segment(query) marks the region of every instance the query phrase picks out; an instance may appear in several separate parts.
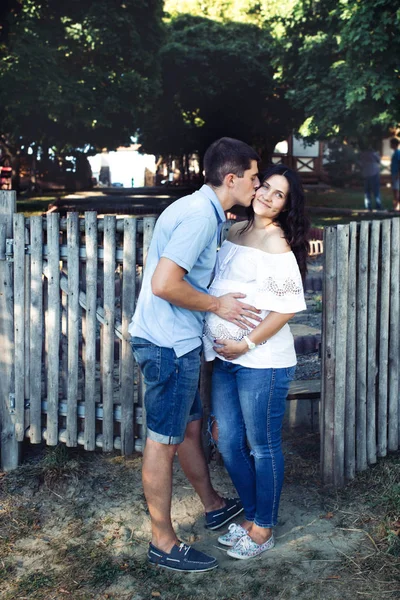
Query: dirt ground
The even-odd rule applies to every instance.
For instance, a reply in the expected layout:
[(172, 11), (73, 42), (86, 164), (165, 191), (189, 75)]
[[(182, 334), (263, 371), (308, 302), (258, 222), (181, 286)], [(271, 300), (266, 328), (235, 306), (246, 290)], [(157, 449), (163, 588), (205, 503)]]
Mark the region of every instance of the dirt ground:
[[(155, 598), (170, 600), (204, 599), (239, 600), (279, 598), (296, 599), (398, 598), (400, 593), (400, 463), (398, 454), (383, 460), (340, 492), (324, 489), (319, 481), (318, 438), (315, 434), (285, 434), (286, 476), (274, 549), (250, 561), (231, 560), (217, 542), (218, 532), (205, 531), (201, 504), (176, 464), (174, 480), (173, 519), (180, 538), (216, 556), (220, 564), (219, 569), (207, 574), (178, 574), (147, 566), (146, 555), (150, 526), (141, 484), (141, 459), (139, 455), (125, 459), (115, 455), (69, 450), (62, 446), (52, 449), (29, 447), (25, 463), (15, 472), (0, 475), (0, 600), (45, 600), (72, 599), (145, 600)], [(224, 495), (232, 495), (234, 491), (224, 468), (210, 463), (213, 485)]]

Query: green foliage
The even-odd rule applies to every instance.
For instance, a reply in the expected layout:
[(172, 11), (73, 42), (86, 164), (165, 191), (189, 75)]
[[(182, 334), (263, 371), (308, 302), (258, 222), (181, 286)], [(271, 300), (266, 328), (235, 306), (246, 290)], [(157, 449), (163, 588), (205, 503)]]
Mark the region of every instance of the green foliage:
[(390, 0), (371, 0), (365, 3), (354, 0), (317, 0), (311, 3), (307, 0), (299, 0), (290, 18), (286, 20), (286, 43), (282, 57), (284, 79), (290, 89), (287, 96), (290, 101), (304, 112), (305, 116), (310, 118), (309, 133), (311, 137), (362, 138), (379, 139), (386, 130), (400, 121), (400, 64), (398, 60), (400, 45), (398, 32), (400, 28), (400, 12)]
[(195, 151), (202, 154), (210, 142), (223, 135), (239, 138), (251, 144), (262, 154), (268, 157), (277, 142), (290, 133), (295, 123), (300, 123), (298, 114), (284, 98), (284, 90), (277, 80), (275, 67), (276, 43), (268, 29), (249, 24), (232, 22), (221, 23), (200, 17), (183, 15), (171, 20), (167, 27), (167, 41), (161, 52), (163, 94), (143, 128), (141, 139), (147, 151), (179, 155)]
[(93, 147), (113, 147), (127, 142), (159, 91), (158, 82), (157, 52), (162, 40), (162, 0), (99, 0), (95, 3), (88, 0), (71, 0), (66, 3), (55, 0), (19, 0), (19, 11), (11, 10), (3, 17), (3, 35), (0, 48), (0, 116), (3, 134), (17, 146), (34, 144), (66, 151), (89, 144)]

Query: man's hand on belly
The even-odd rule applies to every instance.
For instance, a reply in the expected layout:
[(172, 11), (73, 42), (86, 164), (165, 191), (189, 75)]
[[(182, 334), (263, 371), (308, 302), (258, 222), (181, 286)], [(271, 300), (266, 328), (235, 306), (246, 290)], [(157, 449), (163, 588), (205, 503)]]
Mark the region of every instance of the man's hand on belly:
[(253, 306), (239, 301), (238, 298), (244, 298), (247, 296), (242, 293), (228, 293), (217, 298), (217, 308), (211, 312), (213, 312), (223, 319), (233, 323), (243, 329), (248, 330), (249, 328), (253, 329), (256, 325), (247, 319), (252, 319), (258, 322), (263, 321), (258, 315), (262, 312)]

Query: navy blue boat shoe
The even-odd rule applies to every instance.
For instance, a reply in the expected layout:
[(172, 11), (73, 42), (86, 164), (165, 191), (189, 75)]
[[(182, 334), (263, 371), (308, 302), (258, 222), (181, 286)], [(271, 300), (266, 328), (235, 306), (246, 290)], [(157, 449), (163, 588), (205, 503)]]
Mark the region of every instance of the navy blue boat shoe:
[(188, 572), (192, 573), (209, 571), (218, 567), (218, 563), (215, 558), (195, 549), (188, 545), (181, 542), (179, 545), (175, 544), (169, 554), (160, 550), (151, 543), (149, 544), (149, 548), (147, 556), (149, 563), (167, 569), (182, 572)]
[(221, 527), (227, 523), (232, 519), (243, 511), (243, 506), (241, 500), (238, 498), (225, 498), (226, 506), (220, 509), (214, 511), (206, 512), (205, 517), (206, 522), (205, 527), (211, 530), (215, 530)]

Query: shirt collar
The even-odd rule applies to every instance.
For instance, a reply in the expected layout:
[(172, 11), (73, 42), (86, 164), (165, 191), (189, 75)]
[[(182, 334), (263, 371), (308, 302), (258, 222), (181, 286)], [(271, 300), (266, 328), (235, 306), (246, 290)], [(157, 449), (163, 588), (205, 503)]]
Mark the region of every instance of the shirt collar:
[(222, 223), (226, 221), (225, 213), (219, 200), (217, 196), (210, 186), (204, 184), (199, 191), (207, 197), (213, 205), (217, 216), (218, 221)]

